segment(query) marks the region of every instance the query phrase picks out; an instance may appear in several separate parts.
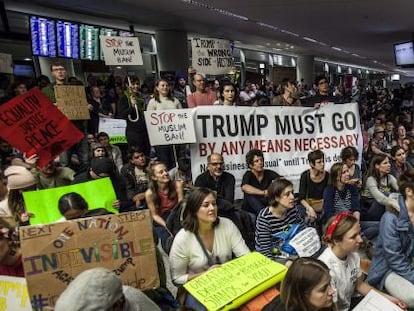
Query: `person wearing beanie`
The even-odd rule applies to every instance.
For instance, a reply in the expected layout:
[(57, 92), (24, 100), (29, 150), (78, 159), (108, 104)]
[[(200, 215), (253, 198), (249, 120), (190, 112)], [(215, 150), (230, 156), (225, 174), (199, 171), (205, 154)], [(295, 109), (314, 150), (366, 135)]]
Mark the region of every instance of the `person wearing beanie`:
[(109, 157), (106, 147), (101, 144), (97, 142), (94, 142), (90, 144), (90, 160), (97, 157)]
[(10, 228), (7, 224), (0, 220), (0, 275), (10, 276), (17, 277), (24, 277), (24, 271), (22, 261), (22, 257), (20, 248), (16, 242), (17, 238), (17, 234), (15, 229)]
[(25, 168), (21, 166), (14, 166), (12, 165), (7, 168), (4, 173), (5, 177), (7, 180), (7, 186), (9, 190), (8, 199), (8, 207), (11, 214), (14, 218), (16, 222), (22, 224), (20, 225), (25, 225), (29, 224), (29, 220), (30, 214), (26, 212), (25, 206), (22, 193), (25, 191), (36, 190), (36, 186), (37, 182), (33, 175)]
[(120, 279), (110, 270), (103, 268), (92, 268), (81, 273), (74, 279), (60, 296), (57, 301), (54, 310), (57, 311), (100, 311), (104, 310), (113, 311), (147, 311), (145, 310), (158, 311), (162, 310), (158, 306), (139, 290), (129, 286), (123, 286)]

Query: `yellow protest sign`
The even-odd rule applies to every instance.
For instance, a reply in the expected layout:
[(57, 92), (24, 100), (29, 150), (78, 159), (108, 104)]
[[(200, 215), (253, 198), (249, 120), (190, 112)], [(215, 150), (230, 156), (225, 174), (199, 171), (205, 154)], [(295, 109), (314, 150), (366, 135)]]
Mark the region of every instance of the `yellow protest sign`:
[(0, 311), (17, 311), (15, 310), (31, 311), (32, 307), (30, 301), (27, 288), (26, 279), (24, 278), (4, 276), (0, 276)]
[(277, 263), (257, 252), (256, 251), (226, 263), (217, 268), (210, 270), (198, 277), (188, 282), (184, 285), (185, 289), (190, 293), (209, 310), (233, 310), (272, 286), (280, 282), (285, 276), (287, 269), (284, 265)]
[(55, 93), (56, 103), (59, 108), (66, 117), (72, 120), (83, 120), (90, 119), (88, 104), (84, 87), (76, 85), (57, 85), (54, 87)]

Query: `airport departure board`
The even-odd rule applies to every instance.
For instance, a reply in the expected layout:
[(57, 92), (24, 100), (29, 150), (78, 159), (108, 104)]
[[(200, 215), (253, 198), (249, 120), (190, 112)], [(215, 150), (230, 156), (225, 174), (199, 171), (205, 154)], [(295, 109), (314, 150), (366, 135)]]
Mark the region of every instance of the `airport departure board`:
[(30, 16), (30, 29), (31, 37), (32, 53), (34, 56), (57, 57), (56, 40), (56, 36), (55, 21), (51, 19), (35, 16)]
[(81, 59), (99, 60), (99, 27), (84, 24), (80, 24), (79, 28), (80, 56)]
[(77, 59), (79, 58), (79, 28), (78, 24), (67, 21), (57, 20), (56, 23), (57, 43), (57, 47), (58, 57), (72, 58)]

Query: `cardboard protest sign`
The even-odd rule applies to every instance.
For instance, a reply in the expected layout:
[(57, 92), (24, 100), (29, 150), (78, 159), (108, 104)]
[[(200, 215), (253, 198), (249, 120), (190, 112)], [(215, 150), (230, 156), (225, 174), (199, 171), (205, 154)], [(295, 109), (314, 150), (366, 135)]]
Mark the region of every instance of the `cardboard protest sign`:
[(0, 73), (14, 74), (13, 73), (13, 67), (12, 54), (10, 54), (0, 53)]
[(108, 134), (110, 139), (108, 140), (112, 144), (123, 143), (127, 143), (126, 136), (125, 137), (126, 124), (126, 120), (119, 119), (105, 118), (100, 118), (99, 125), (99, 132), (104, 132)]
[(245, 160), (247, 152), (253, 148), (260, 149), (264, 154), (264, 168), (273, 170), (293, 182), (295, 191), (298, 191), (300, 176), (302, 172), (310, 168), (307, 158), (309, 152), (320, 148), (325, 154), (325, 169), (329, 170), (332, 164), (340, 160), (340, 151), (347, 146), (354, 146), (361, 154), (362, 150), (362, 140), (358, 104), (327, 104), (318, 109), (299, 107), (274, 106), (268, 107), (230, 107), (220, 106), (195, 108), (195, 114), (194, 118), (197, 143), (191, 145), (192, 176), (196, 177), (207, 169), (207, 156), (214, 152), (222, 154), (225, 162), (225, 170), (234, 175), (236, 179), (235, 198), (243, 198), (240, 186), (243, 174), (249, 169)]
[(230, 72), (233, 65), (233, 59), (232, 50), (230, 46), (230, 41), (226, 40), (211, 38), (192, 38), (192, 67), (201, 73), (217, 75), (222, 74), (226, 74)]
[(184, 284), (185, 289), (190, 293), (209, 310), (233, 310), (282, 280), (287, 272), (287, 267), (268, 258), (257, 252), (253, 252), (249, 254), (223, 264), (219, 267), (208, 271), (196, 278)]
[(36, 153), (40, 158), (37, 164), (41, 167), (44, 166), (58, 155), (69, 148), (83, 138), (84, 134), (78, 130), (40, 90), (33, 87), (30, 91), (14, 98), (5, 104), (0, 106), (0, 136), (20, 151), (25, 153), (29, 156)]
[(73, 185), (34, 191), (23, 192), (23, 197), (27, 211), (35, 215), (30, 220), (31, 225), (39, 224), (46, 224), (55, 222), (63, 217), (58, 210), (58, 200), (63, 195), (71, 192), (75, 192), (81, 195), (86, 201), (90, 210), (98, 208), (106, 208), (109, 212), (118, 213), (118, 211), (112, 207), (112, 203), (116, 200), (116, 195), (113, 188), (111, 180), (108, 177), (87, 182)]
[(72, 85), (55, 85), (54, 89), (55, 93), (56, 103), (59, 108), (68, 119), (72, 120), (85, 120), (90, 119), (89, 109), (84, 86)]
[(18, 310), (27, 311), (31, 311), (32, 309), (28, 293), (26, 279), (24, 278), (4, 276), (2, 274), (0, 277), (0, 311), (14, 311)]
[(151, 145), (153, 146), (158, 145), (167, 145), (176, 144), (195, 143), (196, 141), (193, 117), (194, 111), (191, 109), (173, 109), (171, 110), (163, 110), (145, 111), (145, 117), (147, 129)]
[(101, 48), (104, 55), (104, 60), (106, 65), (122, 66), (127, 65), (143, 65), (143, 62), (140, 47), (139, 41), (137, 37), (128, 37), (110, 36), (106, 36), (100, 35)]
[(20, 227), (20, 235), (22, 251), (22, 259), (30, 297), (34, 308), (35, 304), (38, 310), (42, 310), (46, 307), (55, 305), (57, 298), (77, 275), (83, 271), (97, 267), (103, 267), (111, 270), (120, 277), (124, 285), (128, 285), (142, 290), (151, 289), (159, 286), (159, 277), (157, 268), (155, 244), (153, 239), (152, 222), (149, 210), (137, 212), (125, 213), (116, 215), (100, 216), (40, 226), (34, 226)]

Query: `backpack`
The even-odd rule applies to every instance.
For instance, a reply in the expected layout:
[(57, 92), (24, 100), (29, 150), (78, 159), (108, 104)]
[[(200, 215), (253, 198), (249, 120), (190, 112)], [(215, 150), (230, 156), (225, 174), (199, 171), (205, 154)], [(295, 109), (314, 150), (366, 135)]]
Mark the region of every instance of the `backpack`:
[(289, 255), (294, 256), (298, 255), (296, 251), (290, 244), (291, 239), (297, 235), (301, 230), (301, 228), (299, 224), (292, 224), (289, 229), (288, 231), (284, 231), (273, 234), (272, 237), (275, 241), (274, 249), (274, 253), (278, 254), (281, 252), (287, 253)]

